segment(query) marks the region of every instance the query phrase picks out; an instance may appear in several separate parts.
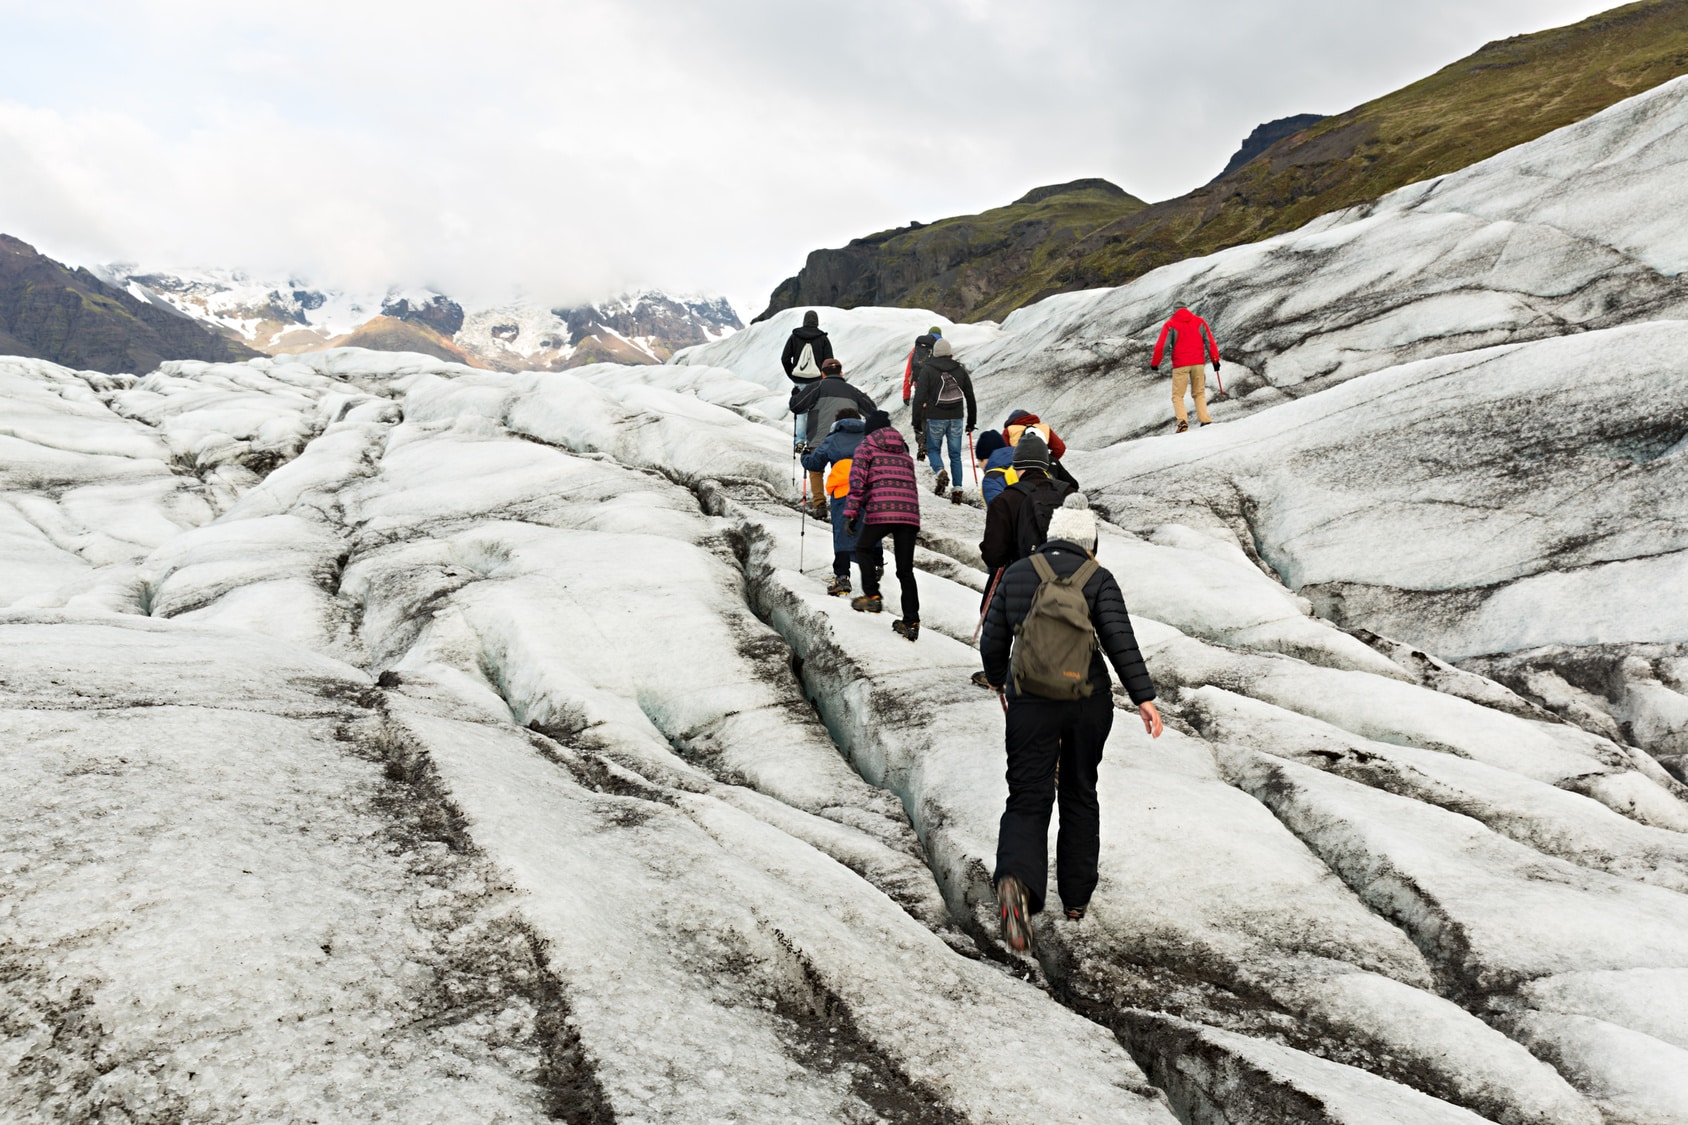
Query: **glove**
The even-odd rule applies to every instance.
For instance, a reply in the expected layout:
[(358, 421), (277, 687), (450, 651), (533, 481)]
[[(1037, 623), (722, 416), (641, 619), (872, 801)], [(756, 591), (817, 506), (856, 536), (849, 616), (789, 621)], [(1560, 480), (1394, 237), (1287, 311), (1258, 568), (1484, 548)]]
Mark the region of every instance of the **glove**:
[(859, 533), (859, 523), (860, 517), (859, 516), (852, 518), (846, 520), (844, 527), (846, 535), (852, 538), (856, 537)]
[(1212, 365), (1214, 372), (1217, 373), (1221, 370), (1221, 365), (1219, 361), (1215, 360)]
[(812, 453), (815, 447), (811, 444), (804, 444), (801, 448), (801, 453), (806, 456)]

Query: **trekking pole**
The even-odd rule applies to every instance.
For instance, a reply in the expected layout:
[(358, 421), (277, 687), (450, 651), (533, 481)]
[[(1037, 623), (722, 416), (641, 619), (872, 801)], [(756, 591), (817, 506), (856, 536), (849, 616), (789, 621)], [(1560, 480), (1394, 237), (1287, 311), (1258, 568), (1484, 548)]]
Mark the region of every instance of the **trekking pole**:
[(804, 567), (804, 549), (806, 534), (806, 528), (808, 520), (807, 499), (808, 473), (803, 473), (802, 492), (799, 509), (800, 527), (799, 575), (803, 573)]
[(797, 416), (793, 413), (793, 425), (792, 429), (793, 441), (793, 463), (794, 483), (797, 483), (797, 475), (800, 470), (799, 461), (799, 451), (797, 441)]
[(1223, 385), (1222, 375), (1217, 367), (1215, 367), (1215, 376), (1218, 383), (1219, 392), (1214, 402), (1223, 401), (1226, 397), (1226, 392)]
[(1001, 578), (1004, 568), (997, 569), (985, 598), (972, 637), (972, 643), (976, 646), (978, 641), (983, 622), (986, 616), (995, 589)]

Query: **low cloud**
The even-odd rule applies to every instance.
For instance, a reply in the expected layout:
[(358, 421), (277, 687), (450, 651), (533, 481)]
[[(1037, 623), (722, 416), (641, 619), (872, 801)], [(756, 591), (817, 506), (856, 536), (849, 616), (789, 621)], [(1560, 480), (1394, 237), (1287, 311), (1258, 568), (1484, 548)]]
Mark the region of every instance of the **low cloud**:
[(983, 0), (795, 5), (749, 0), (638, 3), (329, 4), (308, 0), (278, 10), (172, 0), (148, 4), (90, 3), (70, 12), (0, 1), (8, 33), (0, 59), (0, 225), (78, 263), (121, 258), (149, 265), (223, 265), (357, 286), (432, 285), (474, 302), (524, 294), (563, 303), (642, 284), (723, 292), (752, 314), (809, 249), (886, 227), (999, 205), (1040, 184), (1099, 174), (1150, 200), (1175, 195), (1211, 177), (1255, 123), (1294, 112), (1336, 112), (1416, 78), (1496, 37), (1579, 19), (1602, 5), (1552, 0), (1435, 0), (1410, 7), (1380, 2), (1218, 0), (1179, 6), (1062, 0), (1035, 6)]

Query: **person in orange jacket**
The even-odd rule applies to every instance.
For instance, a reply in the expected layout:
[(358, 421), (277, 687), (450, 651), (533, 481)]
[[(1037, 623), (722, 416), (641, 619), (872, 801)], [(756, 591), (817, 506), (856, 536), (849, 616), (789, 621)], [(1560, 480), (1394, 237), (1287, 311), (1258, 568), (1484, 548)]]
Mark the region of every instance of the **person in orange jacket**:
[(1205, 373), (1202, 369), (1205, 358), (1210, 357), (1215, 373), (1220, 370), (1221, 362), (1219, 349), (1208, 323), (1189, 309), (1181, 305), (1163, 325), (1152, 355), (1151, 368), (1158, 370), (1169, 344), (1172, 367), (1172, 400), (1179, 434), (1188, 431), (1188, 422), (1185, 404), (1186, 390), (1193, 395), (1198, 422), (1205, 426), (1212, 421), (1207, 409)]

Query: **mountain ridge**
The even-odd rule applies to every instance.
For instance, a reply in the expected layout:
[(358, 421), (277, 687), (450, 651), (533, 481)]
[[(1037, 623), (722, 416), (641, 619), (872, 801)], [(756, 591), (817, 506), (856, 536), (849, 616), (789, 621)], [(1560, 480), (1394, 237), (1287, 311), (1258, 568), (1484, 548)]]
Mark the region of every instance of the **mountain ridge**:
[(934, 269), (916, 253), (912, 234), (885, 241), (874, 254), (858, 246), (811, 251), (801, 272), (777, 286), (761, 319), (785, 308), (814, 304), (854, 307), (863, 303), (928, 308), (958, 320), (1000, 319), (1009, 312), (1055, 293), (1123, 284), (1160, 266), (1296, 229), (1318, 216), (1374, 200), (1400, 187), (1458, 170), (1576, 121), (1688, 71), (1688, 0), (1642, 0), (1564, 27), (1498, 40), (1407, 86), (1290, 134), (1229, 173), (1178, 198), (1127, 210), (1058, 241), (1047, 238), (1021, 249), (1022, 270), (992, 272), (959, 255)]
[(440, 358), (496, 370), (563, 370), (597, 362), (659, 364), (681, 348), (709, 342), (742, 327), (742, 322), (725, 297), (673, 294), (651, 288), (570, 307), (521, 301), (471, 308), (433, 289), (402, 289), (362, 293), (320, 286), (295, 278), (261, 279), (237, 270), (144, 270), (132, 264), (112, 263), (99, 267), (109, 284), (124, 288), (137, 299), (163, 305), (263, 354), (300, 354), (342, 345), (382, 350), (413, 350)]
[(39, 252), (34, 246), (10, 235), (0, 234), (0, 352), (48, 360), (74, 368), (143, 373), (168, 360), (228, 361), (255, 357), (259, 353), (224, 337), (173, 310), (164, 310), (104, 281), (86, 268), (74, 269)]

